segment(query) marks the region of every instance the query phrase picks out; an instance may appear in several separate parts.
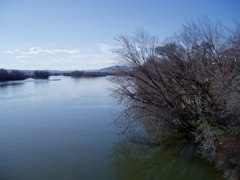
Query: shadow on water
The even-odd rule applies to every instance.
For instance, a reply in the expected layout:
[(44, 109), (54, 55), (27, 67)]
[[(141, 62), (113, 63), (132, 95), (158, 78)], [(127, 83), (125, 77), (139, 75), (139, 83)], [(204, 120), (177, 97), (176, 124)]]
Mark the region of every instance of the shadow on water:
[[(41, 92), (37, 92), (40, 87), (42, 88), (49, 85), (49, 80), (41, 80), (27, 79), (25, 80), (20, 80), (12, 81), (0, 82), (0, 101), (8, 100), (21, 99), (26, 98), (31, 96), (35, 93), (36, 94), (40, 94)], [(30, 90), (28, 94), (24, 91), (28, 88)], [(42, 93), (46, 94), (46, 92), (42, 92)]]
[(197, 148), (193, 145), (186, 142), (181, 141), (175, 142), (170, 142), (166, 144), (158, 145), (152, 145), (141, 140), (139, 143), (135, 141), (134, 142), (128, 139), (125, 139), (115, 145), (112, 156), (113, 158), (113, 165), (115, 169), (116, 173), (117, 179), (124, 180), (157, 180), (161, 179), (166, 180), (176, 180), (174, 179), (191, 180), (203, 180), (201, 179), (210, 180), (218, 180), (223, 178), (221, 176), (210, 164), (199, 157)]
[(15, 87), (20, 86), (24, 84), (25, 83), (21, 81), (19, 82), (15, 82), (17, 81), (13, 82), (8, 82), (0, 83), (0, 89), (3, 89), (11, 86)]

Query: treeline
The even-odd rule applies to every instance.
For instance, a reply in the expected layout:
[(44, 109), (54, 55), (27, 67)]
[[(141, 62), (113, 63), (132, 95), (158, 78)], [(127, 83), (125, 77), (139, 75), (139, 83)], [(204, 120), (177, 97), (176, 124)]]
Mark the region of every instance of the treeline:
[(33, 71), (33, 73), (31, 74), (27, 74), (22, 71), (16, 70), (10, 70), (0, 69), (0, 81), (6, 81), (23, 80), (28, 78), (41, 79), (48, 79), (50, 75), (51, 74), (47, 71)]
[(98, 77), (113, 76), (120, 76), (124, 75), (124, 73), (119, 71), (120, 72), (94, 72), (78, 71), (71, 71), (73, 72), (69, 72), (64, 74), (65, 76), (69, 76), (77, 78), (94, 78)]
[(0, 69), (0, 82), (3, 81), (23, 80), (28, 78), (41, 79), (47, 79), (52, 75), (57, 76), (55, 75), (59, 75), (70, 76), (76, 78), (94, 78), (98, 77), (115, 76), (126, 76), (129, 69), (126, 70), (126, 69), (120, 67), (119, 69), (116, 69), (108, 72), (108, 71), (103, 72), (99, 71), (77, 71), (79, 70), (69, 72), (59, 71), (60, 72), (54, 71), (45, 71), (41, 70), (29, 71), (9, 70), (4, 69)]
[(37, 70), (33, 72), (32, 78), (37, 79), (48, 79), (50, 77), (50, 73), (47, 71), (43, 71)]
[(27, 78), (27, 76), (22, 72), (17, 70), (13, 70), (9, 71), (4, 69), (0, 69), (0, 81), (8, 81), (19, 80), (23, 80)]

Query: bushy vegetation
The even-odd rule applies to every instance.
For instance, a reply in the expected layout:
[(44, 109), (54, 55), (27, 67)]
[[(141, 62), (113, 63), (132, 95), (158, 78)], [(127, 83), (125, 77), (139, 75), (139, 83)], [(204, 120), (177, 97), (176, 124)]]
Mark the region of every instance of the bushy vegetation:
[(82, 77), (88, 78), (89, 77), (93, 77), (91, 78), (98, 77), (103, 77), (109, 75), (106, 73), (96, 72), (92, 72), (78, 71), (74, 71), (72, 72), (67, 73), (64, 75), (75, 77), (77, 78)]
[(64, 75), (73, 77), (78, 78), (92, 78), (99, 77), (112, 76), (116, 76), (121, 74), (118, 72), (101, 72), (95, 71), (97, 72), (81, 71), (71, 71), (73, 72), (65, 73)]
[(10, 71), (4, 69), (0, 69), (0, 81), (6, 81), (19, 80), (23, 80), (27, 78), (27, 77), (23, 72), (16, 70), (10, 70), (12, 71), (8, 70)]
[(48, 79), (50, 75), (51, 74), (47, 71), (41, 71), (37, 70), (33, 72), (33, 76), (32, 77), (36, 79)]
[(51, 74), (47, 71), (38, 71), (40, 70), (33, 71), (32, 76), (31, 74), (27, 74), (22, 71), (16, 70), (12, 70), (0, 69), (0, 81), (10, 81), (19, 80), (23, 80), (27, 78), (42, 79), (48, 79), (50, 75)]
[(226, 177), (240, 176), (239, 170), (240, 166), (240, 151), (231, 151), (230, 148), (239, 147), (240, 127), (240, 26), (236, 25), (235, 29), (230, 29), (220, 24), (214, 24), (205, 19), (200, 21), (192, 22), (184, 25), (182, 30), (177, 33), (171, 38), (165, 42), (160, 44), (155, 36), (152, 36), (140, 29), (133, 37), (125, 36), (119, 36), (116, 38), (117, 46), (115, 52), (121, 63), (132, 69), (125, 77), (120, 77), (115, 80), (117, 87), (115, 91), (120, 101), (126, 108), (122, 118), (118, 121), (119, 125), (123, 125), (125, 130), (129, 130), (133, 127), (143, 126), (148, 133), (157, 138), (177, 133), (184, 136), (187, 139), (197, 144), (203, 156), (211, 161), (213, 160), (218, 168), (224, 171)]

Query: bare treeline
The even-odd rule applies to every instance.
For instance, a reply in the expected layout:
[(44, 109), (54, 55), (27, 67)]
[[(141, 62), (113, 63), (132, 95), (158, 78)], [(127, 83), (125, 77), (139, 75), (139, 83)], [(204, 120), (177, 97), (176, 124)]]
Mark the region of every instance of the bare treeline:
[(23, 71), (17, 70), (12, 70), (0, 69), (0, 82), (4, 81), (8, 81), (23, 80), (28, 78), (43, 79), (48, 79), (51, 74), (47, 71), (37, 70), (34, 71), (30, 74)]
[(232, 30), (218, 23), (212, 23), (208, 20), (201, 20), (185, 24), (182, 29), (166, 42), (160, 44), (157, 38), (142, 30), (138, 30), (133, 37), (119, 35), (116, 39), (117, 46), (114, 52), (121, 63), (131, 68), (127, 76), (115, 79), (117, 86), (115, 92), (121, 103), (123, 103), (125, 108), (124, 117), (120, 119), (118, 123), (127, 129), (141, 125), (151, 134), (157, 137), (163, 134), (179, 133), (199, 144), (203, 154), (212, 159), (216, 153), (218, 145), (224, 138), (229, 137), (236, 139), (240, 138), (240, 26), (237, 24)]
[(0, 82), (3, 81), (8, 81), (19, 80), (23, 80), (27, 78), (27, 76), (22, 72), (17, 70), (13, 70), (9, 71), (4, 69), (0, 69)]

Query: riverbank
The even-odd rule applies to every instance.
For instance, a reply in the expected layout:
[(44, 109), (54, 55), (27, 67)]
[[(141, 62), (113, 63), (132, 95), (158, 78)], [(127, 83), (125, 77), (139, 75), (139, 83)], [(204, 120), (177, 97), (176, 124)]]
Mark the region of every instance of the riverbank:
[(0, 82), (9, 81), (11, 81), (24, 80), (28, 78), (39, 79), (47, 79), (49, 78), (51, 74), (47, 71), (39, 71), (41, 70), (32, 71), (31, 73), (27, 73), (23, 71), (17, 70), (10, 70), (0, 69)]

